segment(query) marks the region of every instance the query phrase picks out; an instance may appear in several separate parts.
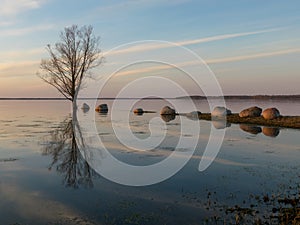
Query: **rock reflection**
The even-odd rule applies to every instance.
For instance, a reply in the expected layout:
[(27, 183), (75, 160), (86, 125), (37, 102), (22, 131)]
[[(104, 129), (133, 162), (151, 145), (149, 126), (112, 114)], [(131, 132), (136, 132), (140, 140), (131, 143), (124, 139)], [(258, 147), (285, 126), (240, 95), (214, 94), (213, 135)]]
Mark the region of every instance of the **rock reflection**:
[(166, 121), (164, 122), (169, 122), (175, 119), (176, 117), (176, 115), (174, 114), (168, 114), (164, 115), (161, 115), (162, 120)]
[(187, 118), (191, 120), (200, 120), (201, 112), (199, 111), (192, 111), (192, 112), (184, 114), (186, 117)]
[(262, 131), (261, 127), (247, 124), (240, 124), (240, 129), (246, 132), (251, 134), (255, 134), (255, 135), (262, 132)]
[(273, 137), (277, 137), (278, 136), (280, 132), (279, 128), (271, 127), (263, 127), (262, 131), (265, 136)]
[(52, 131), (50, 137), (45, 146), (42, 150), (42, 154), (52, 156), (52, 161), (49, 166), (49, 170), (55, 168), (57, 172), (63, 175), (63, 181), (65, 186), (74, 188), (78, 188), (81, 186), (87, 188), (93, 188), (93, 178), (96, 178), (98, 175), (89, 165), (85, 160), (79, 150), (74, 130), (74, 126), (76, 125), (76, 129), (79, 129), (78, 124), (71, 119), (73, 118), (67, 117), (64, 121), (60, 123), (59, 127)]
[(225, 120), (212, 120), (212, 122), (213, 126), (217, 129), (224, 129), (231, 126), (231, 123), (229, 123)]

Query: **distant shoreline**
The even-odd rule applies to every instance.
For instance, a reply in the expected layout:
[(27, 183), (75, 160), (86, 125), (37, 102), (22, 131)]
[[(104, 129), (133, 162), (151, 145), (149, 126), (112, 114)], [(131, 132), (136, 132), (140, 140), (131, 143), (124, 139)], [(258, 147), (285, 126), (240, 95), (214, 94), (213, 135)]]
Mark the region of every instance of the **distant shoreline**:
[[(194, 95), (192, 96), (186, 96), (170, 98), (165, 98), (168, 99), (186, 99), (190, 98), (194, 100), (198, 100), (217, 99), (223, 98), (226, 100), (300, 100), (300, 95), (236, 95), (216, 96), (200, 96)], [(68, 99), (62, 98), (28, 98), (24, 97), (20, 98), (13, 97), (15, 98), (1, 98), (0, 96), (0, 100), (30, 100), (47, 100), (51, 101), (56, 100), (63, 101)], [(122, 100), (139, 99), (141, 98), (115, 98), (106, 97), (102, 98), (80, 98), (77, 100), (103, 100), (103, 99), (107, 100), (124, 99)], [(148, 97), (150, 98), (145, 98), (143, 99), (154, 100), (158, 100), (163, 98), (152, 97)]]
[(238, 99), (245, 100), (284, 100), (299, 99), (300, 101), (300, 95), (235, 95), (217, 96), (199, 96), (193, 95), (195, 96), (186, 96), (176, 98), (178, 99), (183, 99), (187, 98), (203, 100), (208, 99), (218, 99), (223, 98), (226, 100), (234, 99), (235, 100), (240, 100)]

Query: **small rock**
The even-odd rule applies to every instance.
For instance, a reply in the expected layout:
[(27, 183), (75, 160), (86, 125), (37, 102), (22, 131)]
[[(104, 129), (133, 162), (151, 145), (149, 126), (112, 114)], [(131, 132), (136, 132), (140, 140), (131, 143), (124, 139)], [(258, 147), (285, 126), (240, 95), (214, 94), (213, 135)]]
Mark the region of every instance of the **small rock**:
[(101, 113), (107, 113), (108, 112), (108, 108), (107, 104), (101, 104), (94, 110)]
[(228, 109), (224, 107), (221, 107), (217, 106), (219, 107), (215, 107), (211, 114), (212, 117), (223, 117), (229, 115), (231, 115), (231, 110)]
[(141, 108), (136, 108), (136, 110), (135, 108), (133, 112), (138, 115), (142, 115), (144, 112), (145, 111)]
[(252, 107), (242, 110), (239, 114), (239, 116), (243, 118), (246, 117), (257, 117), (261, 116), (262, 110), (262, 109), (256, 106), (253, 107)]
[(263, 118), (267, 120), (270, 120), (275, 119), (279, 117), (280, 117), (280, 113), (278, 109), (276, 108), (267, 108), (269, 109), (265, 109), (262, 113)]
[(160, 112), (160, 115), (176, 115), (176, 114), (175, 110), (169, 107), (170, 106), (166, 106), (162, 108)]
[(82, 107), (80, 108), (84, 111), (82, 112), (88, 112), (90, 108), (88, 104), (87, 103), (83, 103)]

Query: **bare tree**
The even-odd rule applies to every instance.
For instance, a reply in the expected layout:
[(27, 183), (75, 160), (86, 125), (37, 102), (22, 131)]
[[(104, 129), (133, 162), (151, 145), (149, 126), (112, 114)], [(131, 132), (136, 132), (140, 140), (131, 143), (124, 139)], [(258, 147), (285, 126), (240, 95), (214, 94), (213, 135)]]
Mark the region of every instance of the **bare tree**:
[(101, 51), (99, 47), (99, 37), (94, 36), (92, 26), (84, 26), (79, 29), (77, 25), (73, 25), (63, 30), (60, 35), (60, 42), (56, 43), (53, 48), (49, 45), (46, 47), (51, 58), (42, 60), (40, 66), (42, 73), (38, 73), (38, 76), (47, 83), (54, 87), (67, 99), (73, 102), (73, 106), (76, 106), (76, 101), (79, 90), (83, 87), (83, 80), (87, 77), (91, 77), (91, 70), (101, 64), (102, 60), (100, 56)]

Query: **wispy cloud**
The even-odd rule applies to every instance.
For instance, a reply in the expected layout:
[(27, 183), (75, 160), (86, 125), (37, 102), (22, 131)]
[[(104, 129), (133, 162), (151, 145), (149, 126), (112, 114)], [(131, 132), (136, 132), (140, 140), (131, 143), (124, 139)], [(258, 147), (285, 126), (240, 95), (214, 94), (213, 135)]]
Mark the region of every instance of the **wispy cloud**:
[(279, 29), (281, 28), (277, 28), (273, 29), (269, 29), (256, 31), (250, 32), (235, 33), (229, 34), (220, 35), (203, 38), (191, 40), (189, 40), (178, 42), (175, 44), (182, 46), (209, 42), (222, 40), (235, 38), (259, 34), (272, 32), (281, 30)]
[(35, 75), (36, 71), (38, 70), (40, 61), (34, 60), (30, 61), (23, 61), (17, 62), (1, 63), (0, 66), (0, 78), (11, 77), (15, 77), (22, 76), (20, 77), (29, 76)]
[[(275, 28), (273, 29), (260, 30), (256, 31), (248, 32), (235, 33), (219, 35), (202, 38), (197, 39), (187, 40), (175, 42), (163, 42), (157, 41), (157, 43), (154, 42), (156, 41), (145, 41), (145, 43), (141, 42), (137, 42), (136, 45), (135, 45), (131, 47), (118, 50), (114, 50), (109, 52), (104, 53), (107, 54), (123, 54), (139, 52), (155, 50), (165, 48), (169, 48), (173, 46), (186, 46), (196, 44), (205, 43), (214, 41), (218, 41), (235, 38), (266, 33), (278, 31), (281, 29), (279, 28)], [(153, 44), (149, 44), (149, 42), (153, 42)], [(131, 43), (134, 44), (136, 43)]]
[(212, 59), (206, 60), (206, 63), (211, 64), (224, 63), (240, 61), (247, 60), (262, 58), (277, 56), (282, 55), (297, 53), (300, 53), (300, 48), (296, 48), (294, 49), (288, 49), (276, 51), (269, 52), (265, 52), (254, 54), (245, 55), (229, 57)]
[[(300, 48), (295, 48), (297, 49), (287, 49), (278, 51), (266, 52), (258, 53), (256, 54), (244, 55), (229, 57), (220, 58), (212, 59), (205, 60), (205, 63), (210, 64), (227, 63), (232, 62), (236, 62), (246, 60), (251, 60), (255, 59), (271, 57), (290, 54), (296, 53), (300, 53)], [(160, 65), (134, 69), (121, 71), (117, 73), (116, 72), (116, 76), (125, 76), (132, 75), (143, 74), (165, 70), (176, 67), (179, 68), (183, 68), (188, 66), (192, 66), (199, 65), (200, 61), (191, 61), (187, 62), (181, 62), (175, 65), (171, 65), (163, 64)]]
[(5, 61), (5, 59), (12, 59), (15, 61), (19, 59), (23, 59), (25, 58), (27, 59), (33, 56), (35, 56), (40, 57), (41, 55), (42, 54), (46, 52), (45, 48), (41, 47), (40, 48), (36, 48), (23, 50), (19, 50), (5, 51), (0, 52), (0, 61)]
[(53, 29), (54, 27), (55, 26), (51, 24), (47, 24), (45, 25), (40, 25), (29, 27), (19, 28), (9, 29), (5, 29), (1, 31), (1, 37), (12, 36), (21, 36), (25, 35), (39, 31), (43, 31)]
[(143, 8), (148, 8), (152, 6), (172, 5), (177, 5), (191, 1), (189, 0), (175, 0), (171, 1), (167, 0), (125, 0), (118, 2), (114, 3), (113, 1), (108, 1), (108, 2), (113, 4), (102, 5), (99, 7), (95, 9), (95, 13), (104, 13), (111, 14), (113, 13), (118, 14), (124, 12), (128, 12), (123, 9), (130, 10), (130, 9)]
[(21, 12), (25, 11), (39, 8), (46, 0), (3, 0), (1, 1), (0, 14), (3, 16), (14, 16)]
[(173, 66), (169, 65), (163, 64), (162, 65), (146, 67), (142, 68), (127, 70), (121, 71), (116, 73), (116, 76), (124, 76), (129, 75), (142, 74), (149, 73), (157, 71), (165, 70), (170, 68)]

